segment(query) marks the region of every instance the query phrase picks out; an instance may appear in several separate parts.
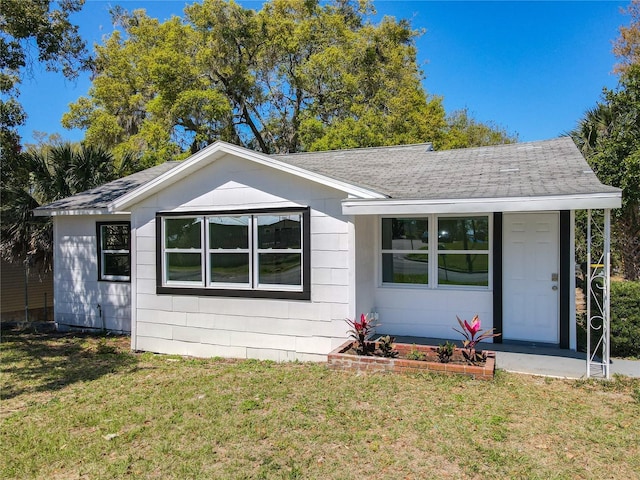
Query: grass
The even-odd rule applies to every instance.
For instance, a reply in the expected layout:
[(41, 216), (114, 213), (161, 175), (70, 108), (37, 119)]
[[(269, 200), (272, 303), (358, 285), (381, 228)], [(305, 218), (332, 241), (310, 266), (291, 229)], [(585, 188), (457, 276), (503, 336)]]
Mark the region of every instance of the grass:
[(640, 381), (619, 377), (610, 382), (560, 380), (500, 373), (493, 383), (435, 375), (396, 376), (380, 374), (364, 375), (330, 371), (324, 365), (184, 358), (175, 356), (130, 353), (127, 338), (23, 334), (5, 334), (1, 342), (2, 396), (0, 432), (0, 478), (127, 478), (336, 479), (365, 478), (538, 478), (542, 479), (605, 478), (622, 478), (638, 478), (640, 467)]

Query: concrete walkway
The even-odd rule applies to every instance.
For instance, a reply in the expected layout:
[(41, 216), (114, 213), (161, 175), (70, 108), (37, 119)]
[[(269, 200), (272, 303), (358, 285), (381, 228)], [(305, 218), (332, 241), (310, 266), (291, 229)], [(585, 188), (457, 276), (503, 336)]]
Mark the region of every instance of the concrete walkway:
[[(510, 343), (496, 344), (482, 343), (483, 348), (496, 351), (496, 367), (511, 372), (572, 379), (586, 378), (586, 354), (584, 353), (547, 346)], [(610, 376), (617, 374), (633, 377), (640, 378), (640, 360), (626, 360), (613, 358), (610, 362)], [(442, 339), (419, 337), (410, 337), (396, 336), (396, 342), (413, 344), (438, 345), (447, 341)], [(602, 377), (601, 367), (591, 366), (592, 377)], [(449, 340), (460, 346), (462, 342)]]

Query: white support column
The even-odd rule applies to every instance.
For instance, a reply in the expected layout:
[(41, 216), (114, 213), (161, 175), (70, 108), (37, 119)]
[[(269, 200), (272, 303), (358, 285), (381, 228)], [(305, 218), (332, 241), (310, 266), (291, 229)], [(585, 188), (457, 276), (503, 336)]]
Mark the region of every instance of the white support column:
[(604, 213), (604, 282), (605, 286), (603, 294), (604, 312), (603, 328), (604, 350), (603, 361), (606, 379), (610, 379), (610, 290), (611, 260), (610, 243), (611, 245), (611, 223), (610, 219), (611, 209), (605, 209)]
[(590, 209), (588, 213), (587, 234), (587, 354), (586, 376), (610, 379), (610, 237), (610, 209), (605, 209), (601, 212), (596, 213), (598, 218), (594, 220), (594, 214)]

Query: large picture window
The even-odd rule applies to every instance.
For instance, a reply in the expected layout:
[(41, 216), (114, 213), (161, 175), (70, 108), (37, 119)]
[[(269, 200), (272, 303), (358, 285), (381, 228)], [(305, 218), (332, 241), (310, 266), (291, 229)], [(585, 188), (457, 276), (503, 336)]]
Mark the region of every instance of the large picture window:
[(131, 270), (130, 247), (130, 222), (106, 222), (97, 224), (98, 254), (98, 269), (100, 281), (130, 281)]
[(210, 214), (159, 214), (157, 218), (161, 250), (158, 293), (189, 293), (206, 295), (248, 296), (310, 299), (309, 291), (310, 279), (309, 210), (284, 210), (260, 210), (240, 212), (217, 212)]
[(428, 286), (434, 288), (438, 286), (456, 286), (489, 287), (490, 250), (489, 241), (489, 216), (445, 216), (431, 215), (423, 217), (393, 218), (381, 218), (381, 260), (383, 284), (407, 284)]

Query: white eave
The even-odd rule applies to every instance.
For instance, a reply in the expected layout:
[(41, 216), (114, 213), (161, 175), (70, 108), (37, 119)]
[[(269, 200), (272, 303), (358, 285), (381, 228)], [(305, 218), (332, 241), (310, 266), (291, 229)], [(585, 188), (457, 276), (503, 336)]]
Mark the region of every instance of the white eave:
[(276, 160), (269, 156), (224, 142), (219, 141), (195, 154), (176, 167), (115, 200), (109, 205), (108, 210), (112, 213), (119, 211), (127, 210), (130, 206), (151, 195), (158, 192), (167, 186), (193, 173), (227, 154), (246, 159), (262, 165), (342, 191), (354, 197), (366, 199), (378, 199), (387, 198), (383, 194), (345, 182), (337, 180)]
[(111, 211), (106, 208), (98, 208), (94, 209), (33, 209), (34, 216), (39, 217), (67, 216), (82, 215), (86, 216), (89, 215), (130, 215), (130, 211)]
[(405, 215), (435, 213), (449, 214), (462, 213), (518, 212), (535, 211), (595, 209), (616, 208), (621, 208), (621, 192), (581, 194), (556, 196), (513, 197), (493, 198), (441, 199), (426, 200), (418, 199), (348, 199), (342, 201), (342, 212), (346, 215)]

